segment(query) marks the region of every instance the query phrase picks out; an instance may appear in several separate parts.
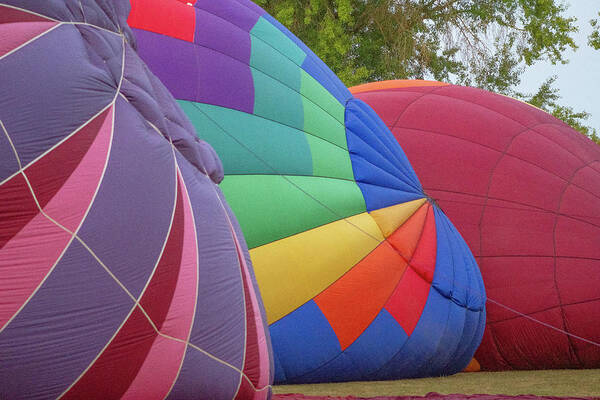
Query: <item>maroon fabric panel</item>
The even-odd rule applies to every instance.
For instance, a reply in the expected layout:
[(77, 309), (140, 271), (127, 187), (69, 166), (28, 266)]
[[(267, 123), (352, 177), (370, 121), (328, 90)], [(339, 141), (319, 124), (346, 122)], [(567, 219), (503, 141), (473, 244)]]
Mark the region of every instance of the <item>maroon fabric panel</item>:
[(438, 203), (464, 236), (479, 264), (489, 298), (518, 311), (511, 311), (492, 302), (487, 303), (488, 327), (476, 356), (483, 369), (600, 367), (600, 348), (527, 319), (521, 313), (529, 315), (555, 327), (596, 342), (600, 342), (599, 308), (600, 289), (600, 147), (553, 116), (519, 101), (477, 89), (450, 85), (438, 87), (411, 87), (360, 93), (356, 96), (371, 106), (391, 129), (413, 166), (426, 192)]

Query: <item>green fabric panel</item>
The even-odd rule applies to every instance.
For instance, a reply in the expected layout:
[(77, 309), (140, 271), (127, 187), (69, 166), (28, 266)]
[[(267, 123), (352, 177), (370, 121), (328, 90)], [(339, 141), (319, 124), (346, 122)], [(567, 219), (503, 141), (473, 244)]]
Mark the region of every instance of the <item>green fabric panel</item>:
[(314, 103), (304, 97), (302, 97), (304, 116), (304, 130), (308, 133), (332, 143), (346, 150), (347, 150), (347, 144), (345, 127), (344, 123), (341, 123)]
[(266, 74), (286, 85), (300, 93), (301, 88), (301, 75), (302, 69), (287, 57), (272, 47), (261, 40), (251, 36), (252, 43), (251, 48), (250, 66)]
[(312, 153), (313, 171), (313, 176), (330, 177), (354, 181), (354, 177), (351, 160), (348, 151), (323, 140), (310, 135), (306, 135)]
[[(274, 48), (291, 60), (300, 67), (303, 63), (307, 55), (290, 39), (282, 32), (261, 16), (250, 32), (250, 35), (260, 39)], [(253, 46), (254, 44), (254, 38), (252, 38)]]
[(208, 104), (178, 101), (196, 128), (199, 137), (212, 145), (223, 162), (225, 174), (278, 174), (313, 175), (313, 165), (310, 148), (306, 136), (302, 131), (250, 114), (240, 111)]
[(303, 70), (301, 70), (301, 94), (311, 100), (343, 125), (345, 122), (345, 107), (328, 91), (316, 80), (310, 75)]
[[(356, 183), (351, 181), (312, 177), (268, 175), (227, 175), (220, 185), (241, 226), (249, 248), (260, 246), (337, 220), (364, 212), (366, 208), (362, 193)], [(330, 208), (333, 212), (326, 208), (321, 203)]]
[(256, 69), (252, 69), (255, 92), (254, 114), (289, 126), (300, 130), (304, 130), (304, 119), (303, 102), (300, 93), (289, 87), (270, 77)]

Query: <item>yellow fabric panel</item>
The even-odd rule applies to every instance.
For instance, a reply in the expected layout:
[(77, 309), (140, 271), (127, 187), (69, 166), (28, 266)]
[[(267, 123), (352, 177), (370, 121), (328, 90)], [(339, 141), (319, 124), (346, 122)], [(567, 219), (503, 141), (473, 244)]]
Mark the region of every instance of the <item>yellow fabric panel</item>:
[(380, 244), (384, 239), (378, 226), (368, 213), (363, 213), (334, 222), (249, 250), (265, 307), (268, 323), (273, 323), (296, 309), (324, 290), (350, 269)]
[(387, 239), (390, 235), (407, 220), (425, 203), (426, 199), (423, 198), (372, 211), (370, 213), (379, 226), (382, 232)]

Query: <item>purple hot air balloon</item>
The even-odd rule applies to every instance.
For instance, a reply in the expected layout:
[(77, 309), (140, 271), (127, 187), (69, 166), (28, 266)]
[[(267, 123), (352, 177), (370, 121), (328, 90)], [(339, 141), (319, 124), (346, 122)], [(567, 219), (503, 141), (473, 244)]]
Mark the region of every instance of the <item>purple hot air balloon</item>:
[(135, 42), (125, 21), (129, 12), (129, 2), (104, 0), (58, 1), (2, 0), (0, 8), (0, 399), (99, 398), (268, 399), (272, 380), (269, 344), (262, 308), (244, 240), (236, 221), (216, 184), (224, 177), (220, 161), (210, 146), (198, 140), (191, 124), (159, 80), (150, 73), (135, 51)]

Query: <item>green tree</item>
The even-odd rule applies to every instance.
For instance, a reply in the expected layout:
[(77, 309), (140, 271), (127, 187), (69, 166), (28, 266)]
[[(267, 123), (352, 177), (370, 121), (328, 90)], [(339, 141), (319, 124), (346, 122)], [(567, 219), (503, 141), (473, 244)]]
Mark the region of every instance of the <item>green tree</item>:
[[(576, 19), (566, 15), (567, 6), (560, 0), (255, 0), (264, 8), (299, 37), (349, 86), (365, 82), (390, 79), (431, 79), (472, 86), (516, 97), (522, 95), (515, 91), (526, 68), (538, 61), (546, 60), (552, 63), (566, 63), (564, 56), (566, 49), (578, 49), (571, 36), (577, 30)], [(541, 87), (537, 97), (554, 94), (545, 101), (549, 110), (569, 121), (577, 129), (590, 135), (594, 132), (583, 124), (588, 115), (557, 104), (558, 90), (548, 91)], [(597, 30), (589, 42), (600, 44), (600, 38)]]
[[(599, 19), (591, 19), (590, 23), (593, 29), (592, 33), (590, 35), (588, 40), (588, 44), (592, 47), (598, 50), (600, 50), (600, 24)], [(600, 11), (598, 14), (599, 18), (600, 16)]]

